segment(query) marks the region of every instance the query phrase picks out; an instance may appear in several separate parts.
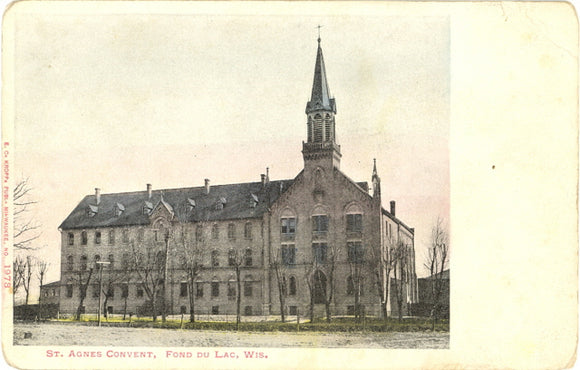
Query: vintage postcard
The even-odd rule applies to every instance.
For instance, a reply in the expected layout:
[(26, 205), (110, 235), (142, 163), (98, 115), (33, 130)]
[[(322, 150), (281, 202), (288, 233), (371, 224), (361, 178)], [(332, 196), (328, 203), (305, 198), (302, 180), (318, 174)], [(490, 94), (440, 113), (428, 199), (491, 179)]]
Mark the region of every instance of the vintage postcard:
[(578, 25), (573, 7), (565, 3), (216, 2), (95, 2), (23, 1), (10, 4), (4, 11), (2, 69), (2, 343), (5, 362), (15, 368), (496, 368), (564, 368), (574, 365), (577, 341)]

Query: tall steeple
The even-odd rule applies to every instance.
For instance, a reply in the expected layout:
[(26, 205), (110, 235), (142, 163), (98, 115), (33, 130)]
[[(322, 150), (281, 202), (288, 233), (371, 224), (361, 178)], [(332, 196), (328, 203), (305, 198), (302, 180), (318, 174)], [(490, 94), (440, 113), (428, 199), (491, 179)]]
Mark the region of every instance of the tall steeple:
[(373, 198), (377, 199), (380, 203), (381, 188), (380, 183), (380, 178), (377, 171), (376, 166), (376, 159), (373, 159), (373, 170), (372, 174), (373, 194)]
[(335, 167), (339, 168), (340, 162), (340, 147), (336, 142), (335, 120), (336, 108), (335, 99), (331, 97), (327, 79), (322, 49), (320, 35), (319, 37), (312, 89), (310, 101), (307, 102), (305, 112), (307, 115), (307, 142), (303, 144), (303, 155), (305, 162), (305, 168), (310, 165), (328, 167), (330, 168)]

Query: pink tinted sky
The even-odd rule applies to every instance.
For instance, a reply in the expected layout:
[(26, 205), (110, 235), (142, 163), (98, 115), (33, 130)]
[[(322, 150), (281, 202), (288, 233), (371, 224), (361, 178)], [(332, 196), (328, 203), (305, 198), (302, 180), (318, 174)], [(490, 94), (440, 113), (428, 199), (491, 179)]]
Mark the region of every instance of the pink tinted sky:
[(304, 108), (310, 93), (316, 53), (316, 24), (322, 24), (322, 44), (330, 89), (337, 102), (337, 136), (343, 152), (341, 170), (356, 181), (370, 181), (373, 158), (377, 158), (377, 166), (381, 179), (385, 208), (391, 199), (397, 200), (397, 216), (416, 230), (417, 272), (424, 277), (422, 261), (436, 217), (449, 218), (449, 21), (443, 17), (317, 16), (136, 15), (102, 15), (30, 14), (17, 21), (15, 69), (16, 99), (15, 146), (15, 176), (29, 177), (38, 203), (34, 212), (43, 227), (38, 254), (52, 263), (49, 280), (58, 280), (60, 253), (59, 224), (85, 195), (100, 187), (103, 193), (143, 190), (148, 182), (156, 189), (201, 186), (205, 177), (217, 184), (256, 181), (268, 166), (272, 179), (292, 178), (302, 169), (301, 143), (306, 133)]

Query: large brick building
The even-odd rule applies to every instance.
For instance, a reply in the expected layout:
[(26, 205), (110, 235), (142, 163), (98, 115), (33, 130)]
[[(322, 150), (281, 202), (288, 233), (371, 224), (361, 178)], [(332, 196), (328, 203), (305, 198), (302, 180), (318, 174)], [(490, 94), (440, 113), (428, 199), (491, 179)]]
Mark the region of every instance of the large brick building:
[[(111, 262), (102, 271), (107, 310), (114, 313), (137, 312), (149, 306), (152, 292), (157, 292), (157, 308), (165, 296), (168, 313), (190, 312), (190, 296), (195, 295), (195, 313), (235, 314), (238, 286), (241, 294), (241, 312), (246, 315), (280, 314), (280, 291), (282, 291), (284, 310), (291, 315), (308, 313), (312, 299), (316, 315), (324, 314), (326, 301), (333, 315), (352, 314), (364, 305), (366, 314), (383, 315), (382, 300), (387, 311), (395, 312), (393, 288), (388, 297), (381, 297), (381, 288), (394, 278), (404, 282), (404, 304), (415, 302), (417, 298), (414, 247), (414, 231), (395, 216), (395, 202), (391, 201), (389, 210), (382, 208), (380, 179), (374, 165), (370, 190), (367, 182), (355, 182), (340, 171), (341, 149), (336, 140), (336, 101), (330, 96), (319, 38), (311, 98), (306, 106), (307, 124), (307, 141), (303, 143), (304, 169), (293, 179), (271, 181), (267, 172), (256, 182), (213, 186), (207, 178), (203, 186), (187, 188), (155, 190), (149, 184), (141, 191), (101, 195), (99, 190), (83, 199), (59, 227), (62, 234), (60, 311), (72, 314), (77, 309), (82, 284), (94, 268), (83, 305), (85, 312), (97, 312), (99, 292), (97, 260)], [(392, 270), (389, 279), (385, 277), (380, 261), (394, 244), (403, 246), (406, 253), (398, 275)], [(188, 267), (193, 260), (200, 266), (195, 276), (188, 275)], [(236, 270), (238, 264), (241, 281), (238, 285)], [(162, 263), (148, 270), (155, 260)]]

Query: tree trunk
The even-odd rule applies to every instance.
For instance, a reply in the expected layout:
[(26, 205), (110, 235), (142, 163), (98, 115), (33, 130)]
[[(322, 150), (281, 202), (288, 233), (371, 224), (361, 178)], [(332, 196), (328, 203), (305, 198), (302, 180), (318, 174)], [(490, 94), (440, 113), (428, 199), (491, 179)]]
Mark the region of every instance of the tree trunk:
[(325, 303), (326, 315), (327, 322), (330, 323), (331, 321), (331, 315), (330, 302), (326, 301)]
[(127, 304), (127, 298), (129, 297), (125, 296), (124, 299), (124, 303), (123, 316), (123, 320), (127, 319), (126, 318)]
[(157, 321), (156, 302), (156, 299), (155, 294), (153, 294), (151, 299), (152, 311), (152, 321), (155, 322)]
[(195, 322), (195, 308), (194, 310), (195, 305), (194, 284), (194, 278), (190, 276), (190, 281), (188, 289), (189, 291), (190, 313), (190, 322)]
[(237, 282), (236, 313), (236, 330), (239, 330), (239, 326), (241, 319), (241, 315), (240, 311), (241, 305), (241, 281), (240, 277), (241, 273), (239, 263), (236, 266), (236, 278)]

